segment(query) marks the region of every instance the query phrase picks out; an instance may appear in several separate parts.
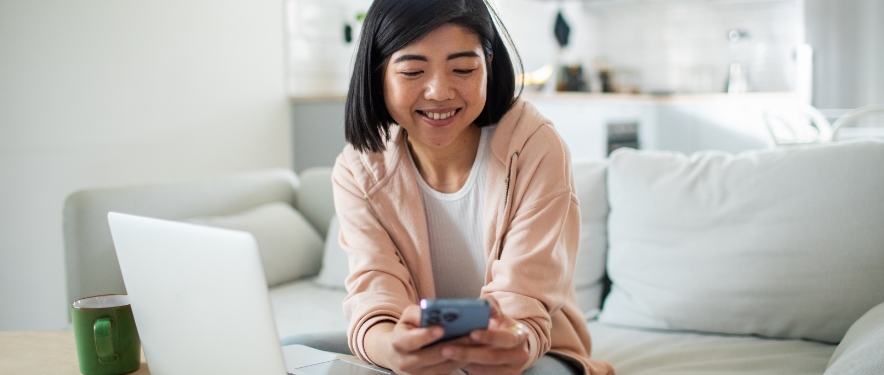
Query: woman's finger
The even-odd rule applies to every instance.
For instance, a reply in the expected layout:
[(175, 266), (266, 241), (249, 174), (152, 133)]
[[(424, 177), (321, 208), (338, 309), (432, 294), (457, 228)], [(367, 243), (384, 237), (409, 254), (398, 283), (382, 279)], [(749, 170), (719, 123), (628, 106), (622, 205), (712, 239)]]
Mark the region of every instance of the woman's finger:
[(438, 351), (434, 353), (430, 351), (422, 350), (400, 355), (397, 359), (396, 364), (399, 369), (408, 373), (424, 373), (423, 369), (437, 365), (446, 362), (451, 362), (451, 360), (441, 355)]
[(515, 348), (523, 345), (527, 342), (528, 334), (528, 329), (521, 323), (515, 322), (505, 329), (498, 329), (478, 330), (471, 332), (470, 337), (473, 343), (478, 344), (485, 345), (496, 348)]
[(479, 299), (488, 300), (491, 306), (491, 310), (490, 319), (501, 319), (505, 317), (501, 310), (497, 301), (495, 297), (489, 294), (484, 296)]
[(409, 305), (404, 309), (399, 321), (403, 323), (407, 324), (413, 327), (420, 327), (421, 310), (418, 305)]
[(405, 353), (417, 351), (439, 339), (444, 335), (444, 330), (441, 326), (436, 326), (424, 328), (401, 328), (397, 326), (394, 330), (394, 335), (392, 341), (393, 348), (400, 353)]
[(529, 353), (525, 346), (506, 349), (494, 348), (486, 346), (475, 346), (471, 347), (461, 346), (445, 346), (442, 350), (442, 355), (453, 361), (473, 364), (502, 366), (503, 365), (522, 366), (528, 359)]
[(399, 321), (394, 328), (392, 343), (393, 348), (400, 353), (407, 353), (416, 351), (441, 338), (444, 334), (444, 329), (439, 326), (420, 328), (420, 308), (416, 305), (411, 305), (405, 309)]
[(452, 340), (442, 343), (431, 345), (409, 353), (401, 353), (397, 358), (396, 367), (404, 373), (427, 374), (448, 374), (461, 367), (465, 364), (455, 362), (443, 356), (442, 351), (443, 347), (447, 345), (470, 345), (468, 338)]

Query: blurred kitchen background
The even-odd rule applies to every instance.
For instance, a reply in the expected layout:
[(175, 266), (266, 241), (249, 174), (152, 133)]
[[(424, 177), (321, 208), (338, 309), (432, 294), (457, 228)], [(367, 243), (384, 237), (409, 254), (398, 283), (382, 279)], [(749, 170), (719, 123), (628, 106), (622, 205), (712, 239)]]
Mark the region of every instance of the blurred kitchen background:
[[(331, 165), (343, 146), (343, 106), (353, 51), (369, 0), (0, 0), (0, 330), (62, 329), (68, 326), (61, 213), (65, 197), (80, 188), (173, 181), (273, 167), (302, 169)], [(733, 152), (772, 146), (771, 122), (810, 128), (809, 104), (829, 123), (860, 107), (884, 104), (884, 0), (493, 0), (520, 53), (529, 83), (522, 94), (555, 123), (575, 158), (603, 158), (619, 146), (689, 152), (710, 149)], [(880, 114), (862, 118), (843, 132), (844, 138), (882, 135), (884, 120)]]
[[(764, 146), (770, 135), (763, 117), (769, 112), (790, 113), (791, 122), (800, 122), (800, 104), (812, 104), (831, 122), (855, 108), (884, 102), (884, 1), (866, 0), (498, 0), (494, 2), (521, 55), (528, 78), (549, 77), (545, 84), (526, 84), (524, 97), (535, 103), (567, 139), (581, 140), (579, 145), (571, 145), (574, 157), (602, 157), (624, 139), (647, 148), (691, 152), (703, 149), (719, 149), (733, 152)], [(343, 39), (340, 24), (359, 30), (359, 17), (371, 3), (367, 0), (287, 0), (288, 90), (292, 94), (296, 169), (329, 164), (342, 146), (343, 103), (354, 44)], [(882, 116), (867, 116), (857, 121), (859, 127), (871, 127)], [(554, 31), (564, 25), (568, 35), (557, 38)]]

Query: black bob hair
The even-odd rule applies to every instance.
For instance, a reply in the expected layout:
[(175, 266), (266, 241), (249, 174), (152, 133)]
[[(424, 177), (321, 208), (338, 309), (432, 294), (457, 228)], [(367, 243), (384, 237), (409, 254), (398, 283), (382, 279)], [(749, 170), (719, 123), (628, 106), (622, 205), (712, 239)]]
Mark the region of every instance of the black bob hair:
[[(517, 87), (515, 65), (522, 71), (521, 59), (513, 46), (512, 50), (516, 61), (512, 61), (506, 44), (512, 46), (512, 41), (493, 8), (486, 0), (375, 0), (367, 12), (358, 45), (345, 108), (345, 139), (357, 150), (363, 152), (383, 152), (390, 137), (389, 126), (394, 122), (385, 105), (383, 89), (384, 69), (391, 55), (398, 50), (421, 38), (442, 25), (451, 24), (463, 27), (477, 34), (484, 51), (488, 74), (486, 105), (473, 124), (480, 127), (496, 123), (513, 105), (521, 92), (521, 83)], [(495, 20), (500, 29), (495, 26)]]

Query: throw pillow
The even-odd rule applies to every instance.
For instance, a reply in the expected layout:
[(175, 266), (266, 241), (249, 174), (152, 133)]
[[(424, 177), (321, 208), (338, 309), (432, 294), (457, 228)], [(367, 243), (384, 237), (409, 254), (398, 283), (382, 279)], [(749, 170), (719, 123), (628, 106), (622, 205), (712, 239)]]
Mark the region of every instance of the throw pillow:
[(853, 324), (833, 354), (824, 375), (884, 374), (884, 302), (869, 311)]
[(340, 226), (336, 215), (334, 215), (329, 222), (325, 245), (325, 249), (322, 262), (322, 267), (316, 281), (320, 285), (338, 289), (345, 290), (345, 280), (349, 273), (348, 259), (346, 254), (339, 242), (339, 236)]
[(731, 334), (751, 334), (779, 338), (802, 338), (838, 343), (855, 320), (884, 299), (884, 177), (884, 141), (863, 141), (746, 152), (735, 156), (717, 152), (700, 152), (690, 157), (675, 153), (622, 150), (611, 156), (608, 172), (608, 192), (610, 205), (608, 271), (613, 284), (599, 320), (606, 323), (647, 328), (700, 331)]
[(184, 221), (196, 224), (243, 231), (251, 233), (258, 244), (268, 286), (272, 286), (303, 277), (317, 274), (322, 257), (322, 240), (315, 230), (300, 213), (293, 209), (291, 205), (281, 202), (276, 202), (257, 207), (243, 212), (225, 216), (212, 216), (192, 218)]
[(605, 265), (607, 249), (607, 227), (608, 207), (606, 181), (606, 161), (582, 160), (575, 160), (572, 166), (581, 216), (580, 238), (573, 282), (575, 286), (578, 305), (588, 318), (594, 317), (600, 307), (604, 287), (602, 283), (605, 275)]

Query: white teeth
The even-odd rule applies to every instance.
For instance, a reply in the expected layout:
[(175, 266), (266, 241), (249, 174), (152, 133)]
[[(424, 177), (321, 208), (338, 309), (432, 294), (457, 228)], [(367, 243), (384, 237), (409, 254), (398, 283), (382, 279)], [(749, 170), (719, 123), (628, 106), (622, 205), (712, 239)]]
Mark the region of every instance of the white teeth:
[(443, 113), (423, 112), (426, 116), (435, 120), (443, 120), (448, 118), (452, 116), (456, 113), (456, 110), (451, 112)]

